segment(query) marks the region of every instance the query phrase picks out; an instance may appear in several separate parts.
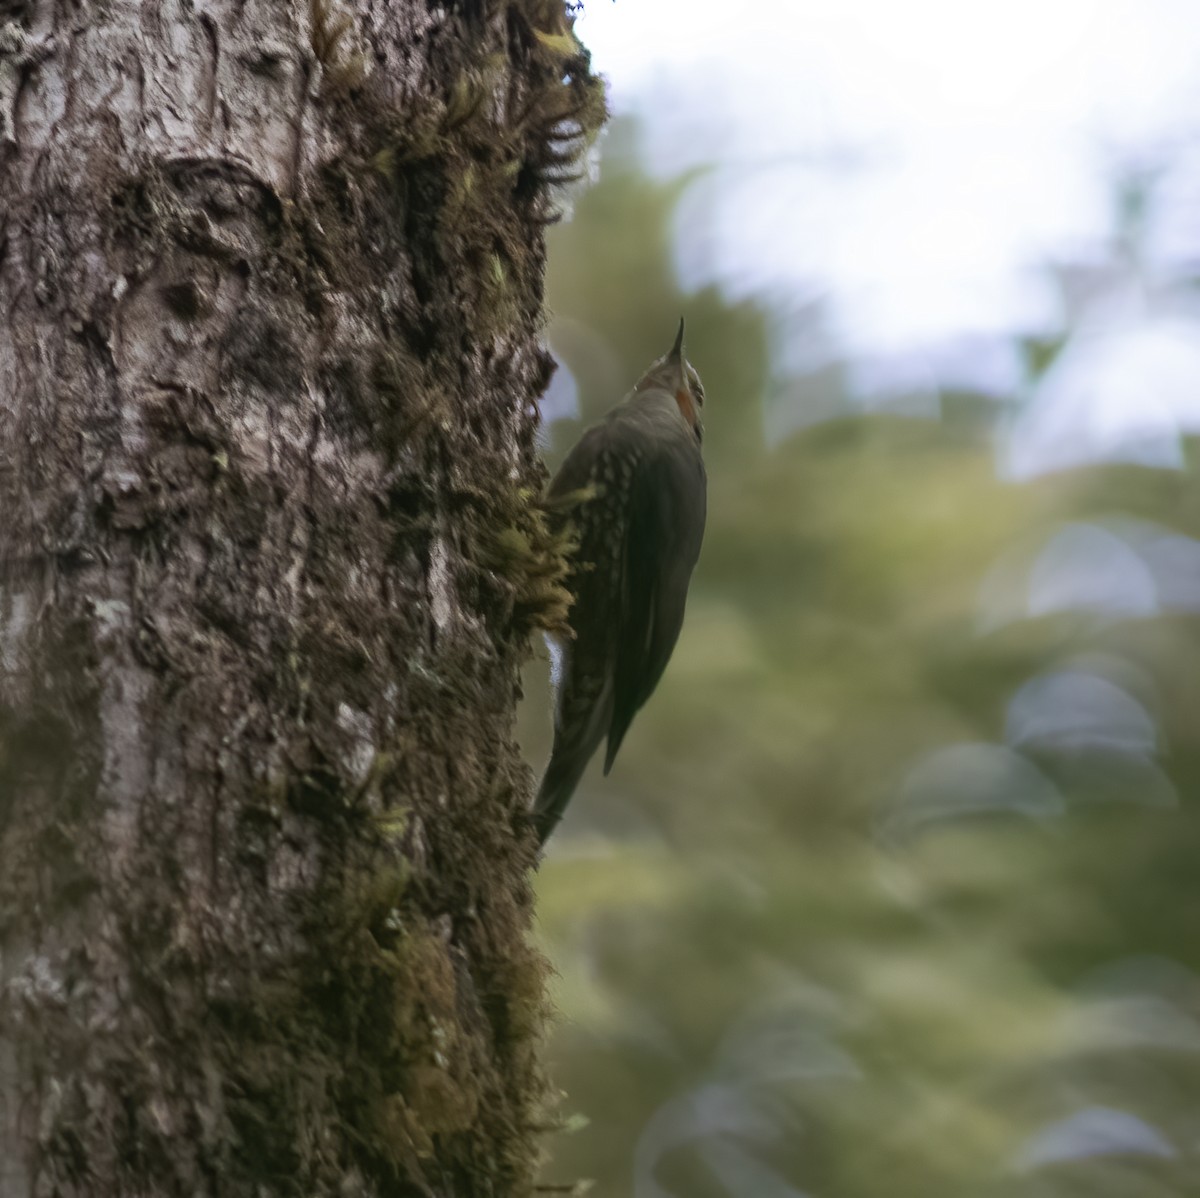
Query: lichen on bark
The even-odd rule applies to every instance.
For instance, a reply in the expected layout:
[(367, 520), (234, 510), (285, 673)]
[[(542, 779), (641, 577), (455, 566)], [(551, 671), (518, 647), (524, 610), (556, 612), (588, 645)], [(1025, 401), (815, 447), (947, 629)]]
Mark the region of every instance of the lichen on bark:
[(7, 1194), (511, 1195), (528, 1191), (538, 1145), (543, 964), (527, 940), (531, 846), (523, 818), (531, 781), (512, 737), (519, 669), (531, 629), (562, 621), (561, 554), (531, 502), (542, 481), (532, 431), (552, 362), (541, 343), (544, 223), (604, 115), (603, 93), (560, 0), (273, 5), (261, 0), (61, 6), (39, 0), (18, 7), (0, 37), (0, 511), (0, 1045), (0, 1187)]

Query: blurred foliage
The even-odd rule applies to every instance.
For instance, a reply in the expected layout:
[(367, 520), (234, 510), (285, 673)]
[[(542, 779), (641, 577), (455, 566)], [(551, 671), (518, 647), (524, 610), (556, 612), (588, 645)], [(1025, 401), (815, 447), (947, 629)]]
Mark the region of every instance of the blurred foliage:
[[(618, 126), (603, 175), (551, 241), (552, 342), (578, 387), (583, 424), (597, 418), (668, 343), (679, 311), (687, 315), (689, 355), (705, 381), (711, 517), (682, 640), (659, 690), (635, 723), (610, 779), (591, 770), (539, 874), (541, 932), (556, 969), (561, 1022), (551, 1062), (574, 1130), (551, 1137), (545, 1184), (594, 1178), (596, 1196), (916, 1198), (1150, 1198), (1200, 1193), (1200, 885), (1200, 636), (1186, 599), (1200, 591), (1200, 474), (1122, 467), (1084, 469), (1017, 486), (997, 480), (989, 421), (857, 415), (816, 424), (767, 450), (761, 430), (769, 380), (766, 312), (725, 305), (716, 292), (680, 297), (672, 278), (669, 222), (683, 183), (659, 184), (637, 172)], [(548, 744), (544, 662), (529, 670), (526, 741), (536, 762)], [(580, 421), (553, 425), (552, 465), (579, 434)], [(1143, 570), (1150, 596), (1128, 597)]]

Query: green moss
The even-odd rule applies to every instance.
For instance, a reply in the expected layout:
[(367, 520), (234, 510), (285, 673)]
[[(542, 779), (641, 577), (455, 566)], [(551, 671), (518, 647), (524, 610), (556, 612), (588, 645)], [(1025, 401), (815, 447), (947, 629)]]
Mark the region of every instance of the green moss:
[(511, 590), (512, 624), (521, 636), (538, 630), (570, 636), (567, 620), (572, 597), (565, 585), (572, 557), (578, 546), (577, 534), (569, 523), (552, 522), (546, 511), (527, 490), (521, 490), (512, 495), (505, 513), (510, 522), (483, 530), (480, 550), (483, 564), (501, 578)]
[(362, 85), (369, 72), (370, 61), (365, 51), (357, 45), (353, 15), (337, 5), (336, 0), (310, 0), (310, 46), (323, 71), (322, 84), (326, 95), (349, 91)]

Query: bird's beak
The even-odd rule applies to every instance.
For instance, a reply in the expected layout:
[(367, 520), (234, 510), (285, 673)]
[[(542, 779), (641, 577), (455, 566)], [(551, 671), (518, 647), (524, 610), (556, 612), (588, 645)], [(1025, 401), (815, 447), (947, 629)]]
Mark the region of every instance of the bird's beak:
[(676, 338), (669, 355), (669, 359), (678, 359), (682, 357), (683, 342), (685, 325), (684, 318), (681, 317)]
[(679, 373), (679, 384), (682, 389), (688, 390), (688, 382), (686, 374), (685, 361), (683, 354), (683, 343), (685, 323), (683, 318), (681, 317), (676, 338), (671, 350), (667, 357), (667, 361), (677, 366)]

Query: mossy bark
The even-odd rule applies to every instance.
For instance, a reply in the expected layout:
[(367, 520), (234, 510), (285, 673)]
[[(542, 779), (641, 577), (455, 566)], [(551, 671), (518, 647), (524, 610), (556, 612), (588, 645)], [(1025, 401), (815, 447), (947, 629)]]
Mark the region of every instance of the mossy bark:
[(544, 229), (555, 189), (603, 117), (603, 97), (560, 0), (315, 3), (30, 0), (0, 9), (0, 872), (0, 1195), (507, 1195), (527, 1192), (537, 1149), (542, 963), (528, 945), (529, 778), (512, 737), (519, 667), (532, 627), (561, 619), (560, 560), (528, 498), (541, 482), (532, 433), (551, 362), (540, 342)]

